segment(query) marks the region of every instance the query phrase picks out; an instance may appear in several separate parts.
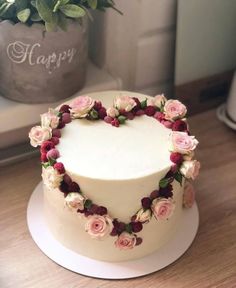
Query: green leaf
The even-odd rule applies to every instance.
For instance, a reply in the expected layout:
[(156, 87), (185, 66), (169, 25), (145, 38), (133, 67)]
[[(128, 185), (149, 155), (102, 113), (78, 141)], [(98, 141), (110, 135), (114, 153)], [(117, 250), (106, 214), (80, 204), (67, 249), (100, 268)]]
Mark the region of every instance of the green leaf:
[(92, 201), (88, 199), (87, 198), (84, 204), (84, 206), (87, 210), (88, 209), (91, 207), (92, 203)]
[(168, 183), (169, 185), (169, 179), (168, 178), (164, 178), (159, 181), (159, 186), (160, 188), (164, 188), (167, 187)]
[(32, 0), (31, 3), (32, 6), (36, 8), (37, 8), (36, 4), (36, 0)]
[(88, 4), (94, 11), (97, 7), (98, 1), (96, 0), (88, 0)]
[(55, 5), (53, 9), (53, 12), (57, 12), (60, 6), (62, 6), (68, 3), (70, 1), (68, 0), (58, 0)]
[(175, 180), (180, 183), (181, 187), (182, 185), (183, 176), (180, 172), (176, 172), (174, 175)]
[(39, 15), (38, 13), (35, 13), (30, 17), (31, 21), (36, 22), (38, 22), (42, 20), (42, 19)]
[(127, 118), (125, 116), (121, 115), (119, 117), (118, 115), (118, 120), (120, 124), (124, 124)]
[(2, 16), (6, 13), (13, 3), (3, 3), (0, 7), (0, 16)]
[(145, 101), (141, 101), (141, 108), (143, 109), (147, 107), (147, 99), (143, 100)]
[(49, 23), (54, 22), (53, 20), (54, 16), (53, 18), (53, 13), (46, 0), (36, 0), (36, 7), (40, 16), (45, 22)]
[(56, 31), (57, 25), (57, 23), (51, 22), (45, 22), (45, 27), (47, 32), (52, 32)]
[(125, 227), (125, 231), (131, 234), (132, 232), (132, 227), (130, 223), (128, 224), (126, 224)]
[(63, 13), (62, 14), (59, 10), (58, 17), (58, 25), (63, 31), (67, 31), (67, 20)]
[(15, 0), (15, 3), (17, 11), (18, 12), (27, 8), (28, 6), (28, 1), (26, 0)]
[(29, 18), (31, 12), (30, 9), (27, 8), (27, 9), (22, 10), (17, 13), (17, 18), (23, 23), (27, 22), (27, 21)]
[(65, 5), (64, 5), (59, 8), (61, 12), (65, 14), (67, 16), (73, 18), (77, 18), (85, 16), (86, 13), (84, 9), (76, 5), (72, 4), (67, 4)]

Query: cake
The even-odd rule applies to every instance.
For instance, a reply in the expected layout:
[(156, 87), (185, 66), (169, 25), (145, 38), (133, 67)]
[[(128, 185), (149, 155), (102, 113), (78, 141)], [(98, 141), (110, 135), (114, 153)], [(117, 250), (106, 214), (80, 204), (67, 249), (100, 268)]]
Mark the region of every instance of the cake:
[(152, 97), (136, 93), (121, 91), (105, 91), (77, 97), (41, 115), (41, 126), (36, 126), (32, 128), (29, 134), (31, 145), (35, 147), (40, 146), (41, 155), (44, 202), (44, 216), (46, 225), (56, 240), (66, 247), (77, 253), (94, 259), (115, 262), (137, 259), (150, 254), (159, 249), (175, 236), (176, 231), (181, 224), (184, 208), (191, 208), (194, 202), (194, 190), (192, 184), (199, 172), (200, 164), (194, 157), (194, 150), (199, 142), (190, 133), (186, 118), (187, 109), (179, 100), (167, 100), (163, 94)]

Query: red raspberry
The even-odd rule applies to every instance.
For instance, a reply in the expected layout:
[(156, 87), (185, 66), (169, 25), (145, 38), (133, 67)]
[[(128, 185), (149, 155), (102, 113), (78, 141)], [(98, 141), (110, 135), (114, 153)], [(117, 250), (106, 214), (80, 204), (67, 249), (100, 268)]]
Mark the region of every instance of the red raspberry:
[(66, 173), (63, 177), (64, 182), (68, 184), (69, 186), (72, 182), (72, 181), (71, 177), (67, 174)]
[(105, 122), (109, 124), (111, 124), (111, 122), (115, 119), (109, 116), (106, 116), (104, 119)]
[(59, 138), (55, 137), (53, 137), (49, 140), (52, 141), (55, 146), (58, 144), (59, 144)]
[(93, 108), (97, 111), (98, 111), (102, 108), (102, 104), (101, 101), (95, 101), (94, 107)]
[(183, 158), (182, 154), (176, 152), (172, 152), (170, 155), (170, 159), (173, 163), (177, 164), (181, 164), (183, 160)]
[(141, 222), (131, 222), (132, 231), (135, 233), (136, 233), (140, 232), (143, 228), (143, 226)]
[(69, 188), (70, 192), (79, 192), (80, 190), (80, 189), (79, 185), (75, 182), (71, 182), (69, 185)]
[(98, 206), (96, 210), (96, 214), (100, 215), (101, 216), (108, 214), (107, 213), (107, 208), (102, 206)]
[(41, 153), (41, 162), (47, 162), (48, 160), (47, 155), (46, 157), (47, 153)]
[(63, 113), (62, 116), (61, 121), (66, 124), (70, 123), (71, 122), (71, 118), (70, 113)]
[(144, 110), (140, 109), (136, 111), (135, 115), (137, 116), (141, 116), (145, 114)]
[(164, 113), (158, 111), (154, 114), (154, 118), (160, 122), (165, 118), (165, 117)]
[(173, 123), (172, 130), (175, 131), (185, 131), (183, 132), (187, 131), (187, 123), (185, 121), (181, 120), (177, 120)]
[(55, 163), (53, 167), (55, 168), (53, 169), (56, 169), (60, 174), (64, 174), (65, 173), (65, 169), (63, 164), (64, 163), (59, 162)]
[(116, 118), (114, 118), (111, 123), (112, 126), (119, 127), (120, 124), (118, 119)]
[(98, 114), (100, 119), (104, 119), (107, 115), (106, 110), (104, 107), (102, 107), (98, 110)]
[(148, 105), (150, 106), (147, 106), (144, 110), (146, 115), (149, 116), (153, 116), (155, 114), (156, 110), (154, 106)]
[(61, 134), (60, 129), (53, 129), (52, 132), (52, 136), (55, 137), (60, 138), (61, 136)]

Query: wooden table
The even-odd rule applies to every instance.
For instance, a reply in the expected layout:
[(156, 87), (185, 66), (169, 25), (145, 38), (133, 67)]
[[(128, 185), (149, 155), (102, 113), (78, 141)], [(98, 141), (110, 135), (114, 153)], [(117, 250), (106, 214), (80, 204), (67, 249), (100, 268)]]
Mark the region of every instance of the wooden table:
[(198, 233), (191, 247), (178, 261), (158, 272), (144, 277), (127, 280), (113, 281), (88, 278), (67, 270), (57, 265), (41, 252), (32, 239), (27, 228), (26, 217), (27, 203), (34, 188), (40, 180), (40, 167), (38, 158), (34, 158), (2, 168), (0, 172), (0, 275), (0, 288), (10, 287), (19, 288), (23, 287), (38, 288), (78, 288), (137, 287), (158, 287), (177, 288), (212, 287), (229, 288), (236, 287), (236, 133), (225, 126), (216, 119), (215, 111), (209, 111), (190, 118), (191, 130), (199, 140), (198, 158), (202, 164), (201, 174), (195, 183), (200, 214), (200, 225)]

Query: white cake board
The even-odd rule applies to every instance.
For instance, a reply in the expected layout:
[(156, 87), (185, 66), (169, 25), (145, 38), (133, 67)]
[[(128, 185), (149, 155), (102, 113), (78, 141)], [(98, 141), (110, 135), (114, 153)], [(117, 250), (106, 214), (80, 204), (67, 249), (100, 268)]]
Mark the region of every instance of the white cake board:
[(195, 237), (198, 228), (199, 218), (198, 209), (196, 204), (190, 209), (185, 209), (181, 224), (179, 225), (180, 229), (176, 233), (175, 237), (164, 246), (156, 252), (143, 258), (131, 261), (119, 262), (108, 262), (95, 260), (85, 257), (74, 252), (61, 245), (52, 235), (48, 229), (44, 220), (43, 213), (43, 193), (42, 182), (40, 182), (32, 193), (28, 206), (27, 213), (27, 220), (29, 229), (33, 239), (41, 250), (50, 258), (58, 264), (70, 270), (87, 276), (106, 279), (123, 279), (132, 278), (149, 274), (159, 270), (167, 266), (175, 261), (189, 248)]

